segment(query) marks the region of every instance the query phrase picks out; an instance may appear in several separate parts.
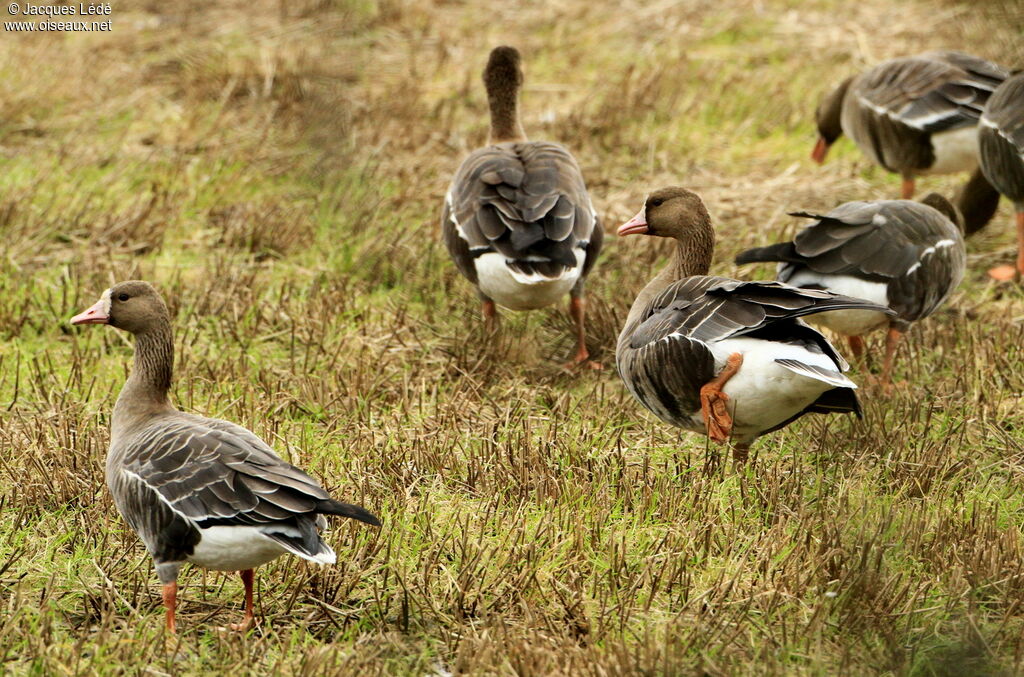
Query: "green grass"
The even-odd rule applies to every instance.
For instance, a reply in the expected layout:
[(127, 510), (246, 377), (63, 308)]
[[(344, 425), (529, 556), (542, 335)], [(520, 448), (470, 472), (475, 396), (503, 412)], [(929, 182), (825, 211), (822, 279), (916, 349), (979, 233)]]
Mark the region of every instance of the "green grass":
[[(897, 183), (842, 141), (824, 167), (811, 166), (812, 110), (826, 87), (874, 59), (952, 46), (1020, 66), (1019, 9), (997, 1), (981, 13), (951, 2), (882, 2), (571, 3), (554, 6), (309, 0), (295, 3), (117, 5), (110, 35), (5, 35), (0, 57), (0, 665), (13, 674), (783, 674), (1004, 675), (1022, 670), (1022, 517), (1024, 294), (988, 284), (983, 271), (1013, 250), (1008, 207), (969, 243), (970, 271), (951, 304), (910, 332), (896, 374), (909, 384), (890, 396), (864, 389), (865, 420), (812, 416), (757, 442), (749, 466), (733, 471), (706, 440), (657, 423), (625, 392), (612, 368), (615, 336), (635, 294), (665, 258), (664, 242), (608, 240), (590, 289), (590, 349), (606, 371), (571, 375), (559, 367), (572, 346), (564, 309), (503, 315), (499, 337), (487, 340), (470, 286), (455, 273), (437, 233), (441, 201), (457, 162), (486, 138), (486, 101), (478, 78), (489, 48), (507, 41), (525, 56), (524, 122), (530, 136), (563, 141), (578, 157), (607, 231), (635, 212), (649, 189), (684, 184), (704, 196), (718, 229), (717, 273), (765, 278), (772, 272), (729, 264), (736, 252), (792, 234), (798, 223), (786, 212), (896, 195)], [(164, 637), (158, 583), (145, 550), (117, 514), (102, 480), (110, 412), (130, 363), (131, 344), (115, 330), (66, 324), (115, 280), (150, 279), (164, 292), (175, 315), (177, 366), (173, 397), (182, 409), (241, 422), (324, 482), (336, 496), (366, 505), (385, 520), (381, 531), (338, 522), (328, 536), (340, 564), (323, 569), (284, 557), (258, 571), (260, 626), (245, 638), (215, 630), (240, 615), (241, 586), (236, 577), (185, 569), (178, 638)], [(921, 190), (954, 191), (960, 176), (922, 179)]]

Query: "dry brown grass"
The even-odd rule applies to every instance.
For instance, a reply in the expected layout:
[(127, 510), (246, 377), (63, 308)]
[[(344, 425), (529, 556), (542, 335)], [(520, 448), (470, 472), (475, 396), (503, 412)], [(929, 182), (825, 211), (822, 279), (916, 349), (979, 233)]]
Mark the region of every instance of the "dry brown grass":
[[(115, 5), (112, 34), (6, 35), (0, 49), (0, 655), (5, 672), (29, 674), (216, 673), (245, 674), (1015, 674), (1024, 663), (1021, 562), (1024, 296), (985, 282), (984, 267), (1013, 248), (1006, 210), (971, 243), (971, 272), (950, 308), (913, 330), (899, 374), (911, 384), (889, 398), (865, 391), (866, 420), (810, 418), (759, 442), (752, 465), (738, 473), (722, 467), (704, 440), (657, 424), (626, 394), (613, 373), (570, 375), (558, 366), (571, 347), (564, 309), (505, 316), (499, 339), (487, 344), (468, 285), (455, 272), (437, 236), (441, 198), (460, 157), (486, 139), (486, 109), (478, 74), (490, 47), (508, 41), (526, 55), (525, 124), (532, 137), (558, 139), (576, 152), (607, 228), (630, 216), (651, 187), (681, 183), (702, 193), (719, 228), (719, 273), (740, 274), (729, 262), (739, 249), (779, 239), (797, 224), (786, 212), (895, 193), (895, 183), (845, 145), (824, 168), (810, 166), (811, 109), (828, 84), (876, 59), (952, 46), (1021, 66), (1021, 13), (1015, 3), (772, 1), (488, 4), (483, 2), (128, 2)], [(261, 626), (247, 638), (213, 631), (239, 613), (240, 586), (234, 576), (185, 574), (180, 637), (164, 646), (157, 582), (138, 540), (117, 516), (101, 479), (109, 413), (127, 369), (131, 345), (116, 331), (70, 329), (65, 321), (116, 279), (149, 278), (165, 292), (175, 313), (179, 356), (174, 398), (182, 408), (244, 423), (345, 498), (365, 504), (385, 519), (382, 531), (338, 524), (330, 536), (341, 562), (325, 570), (282, 559), (259, 572)], [(591, 349), (607, 365), (628, 304), (665, 255), (660, 242), (610, 242), (591, 282)], [(925, 187), (951, 192), (957, 179), (933, 179)]]

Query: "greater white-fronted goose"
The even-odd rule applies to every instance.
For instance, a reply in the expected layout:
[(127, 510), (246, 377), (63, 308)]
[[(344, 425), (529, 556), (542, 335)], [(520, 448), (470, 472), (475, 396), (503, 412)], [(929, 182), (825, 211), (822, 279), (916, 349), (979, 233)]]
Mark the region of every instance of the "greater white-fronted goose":
[(361, 507), (333, 500), (315, 479), (278, 457), (269, 446), (249, 430), (229, 422), (180, 412), (167, 400), (173, 371), (173, 339), (169, 315), (163, 299), (149, 283), (129, 280), (106, 290), (96, 304), (71, 319), (72, 324), (107, 324), (135, 335), (134, 367), (116, 402), (111, 422), (111, 440), (106, 465), (106, 480), (119, 512), (142, 539), (154, 561), (163, 590), (167, 629), (174, 633), (178, 572), (185, 561), (213, 570), (239, 571), (245, 587), (245, 617), (235, 628), (245, 630), (254, 624), (253, 590), (254, 568), (288, 552), (320, 564), (334, 563), (337, 555), (318, 533), (327, 523), (322, 515), (339, 515), (379, 526), (379, 520)]
[(811, 321), (847, 336), (852, 353), (859, 359), (865, 350), (862, 335), (878, 328), (888, 327), (886, 350), (881, 382), (886, 388), (890, 385), (894, 356), (900, 338), (913, 323), (933, 313), (957, 287), (963, 277), (966, 263), (965, 245), (960, 230), (962, 223), (957, 210), (942, 196), (932, 193), (921, 202), (894, 200), (846, 203), (824, 215), (799, 212), (792, 215), (815, 219), (790, 242), (745, 251), (736, 258), (736, 263), (779, 262), (777, 277), (781, 281), (801, 288), (821, 289), (868, 300), (891, 309), (893, 315), (867, 310), (841, 310), (815, 315)]
[(549, 306), (568, 293), (570, 297), (569, 309), (576, 326), (576, 348), (572, 363), (600, 368), (590, 360), (585, 341), (584, 283), (599, 254), (603, 233), (575, 159), (563, 146), (549, 142), (526, 140), (518, 115), (518, 96), (522, 83), (519, 52), (510, 46), (494, 48), (483, 75), (489, 101), (491, 122), (489, 145), (473, 152), (460, 166), (447, 193), (442, 216), (443, 238), (458, 270), (477, 287), (485, 320), (491, 329), (496, 325), (496, 304), (512, 310), (528, 310)]
[(618, 340), (616, 356), (619, 374), (632, 394), (650, 411), (667, 423), (706, 434), (716, 441), (733, 440), (735, 460), (744, 461), (752, 440), (786, 425), (807, 413), (850, 412), (861, 415), (853, 382), (843, 374), (848, 365), (823, 336), (798, 318), (830, 310), (857, 309), (882, 312), (891, 312), (871, 302), (817, 290), (800, 289), (777, 282), (745, 282), (707, 275), (714, 250), (714, 231), (706, 209), (697, 194), (675, 187), (652, 192), (639, 212), (618, 230), (618, 235), (645, 234), (676, 239), (675, 258), (637, 295)]
[(1009, 73), (997, 64), (959, 52), (939, 51), (884, 62), (859, 75), (849, 78), (824, 98), (816, 112), (819, 138), (812, 154), (814, 161), (823, 162), (830, 146), (845, 132), (867, 157), (887, 170), (902, 175), (902, 198), (909, 199), (913, 196), (915, 177), (922, 174), (938, 173), (976, 172), (967, 188), (972, 194), (960, 206), (965, 215), (969, 232), (976, 230), (991, 218), (998, 204), (998, 195), (978, 171), (977, 124), (989, 96)]
[(988, 271), (992, 277), (1002, 280), (1010, 280), (1024, 275), (1024, 73), (1018, 73), (1004, 82), (990, 98), (982, 116), (979, 132), (981, 167), (986, 177), (996, 189), (1014, 203), (1018, 246), (1016, 265), (999, 266)]

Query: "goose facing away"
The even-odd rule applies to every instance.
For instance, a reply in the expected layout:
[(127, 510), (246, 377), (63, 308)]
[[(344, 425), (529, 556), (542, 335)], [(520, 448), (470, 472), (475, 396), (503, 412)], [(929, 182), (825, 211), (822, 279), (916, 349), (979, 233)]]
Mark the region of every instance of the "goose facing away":
[(674, 259), (637, 295), (618, 340), (616, 355), (619, 374), (632, 394), (650, 411), (667, 423), (706, 434), (717, 442), (733, 438), (735, 460), (745, 461), (751, 442), (759, 436), (782, 427), (807, 413), (851, 412), (861, 415), (853, 382), (844, 375), (846, 363), (823, 336), (799, 318), (829, 310), (856, 309), (886, 313), (890, 311), (871, 302), (817, 290), (800, 289), (776, 282), (745, 282), (707, 275), (714, 250), (714, 231), (708, 214), (698, 195), (677, 186), (652, 192), (639, 212), (618, 230), (618, 235), (645, 234), (675, 239)]
[(854, 358), (861, 358), (864, 350), (862, 335), (880, 327), (888, 327), (886, 350), (881, 382), (887, 388), (890, 384), (895, 352), (900, 339), (913, 323), (928, 316), (941, 306), (962, 280), (966, 264), (966, 250), (961, 232), (962, 222), (959, 212), (942, 196), (932, 192), (921, 203), (905, 200), (890, 200), (846, 203), (824, 215), (800, 212), (792, 215), (815, 219), (791, 241), (745, 251), (737, 256), (736, 263), (779, 262), (777, 279), (797, 287), (821, 289), (869, 300), (892, 309), (893, 315), (867, 310), (841, 310), (815, 315), (810, 321), (847, 336)]
[(576, 349), (572, 364), (601, 367), (590, 361), (585, 340), (584, 283), (600, 252), (603, 233), (575, 159), (563, 146), (548, 142), (526, 140), (518, 115), (518, 95), (523, 81), (518, 50), (504, 46), (493, 49), (483, 75), (489, 102), (491, 122), (489, 145), (472, 152), (458, 168), (445, 199), (442, 216), (443, 239), (459, 272), (477, 287), (485, 321), (492, 330), (497, 323), (496, 304), (512, 310), (528, 310), (549, 306), (568, 293), (570, 314), (576, 326)]
[(120, 514), (142, 539), (154, 561), (163, 590), (167, 629), (174, 633), (178, 572), (184, 562), (215, 570), (239, 571), (245, 587), (245, 618), (235, 629), (246, 630), (254, 624), (253, 590), (254, 568), (288, 552), (321, 565), (336, 562), (335, 553), (318, 532), (327, 525), (323, 515), (340, 515), (378, 526), (379, 520), (361, 507), (333, 500), (315, 479), (278, 457), (270, 447), (249, 430), (227, 421), (203, 417), (178, 411), (168, 400), (173, 368), (173, 340), (169, 314), (161, 296), (149, 283), (129, 280), (106, 290), (96, 304), (71, 319), (71, 324), (108, 324), (135, 335), (134, 367), (117, 400), (111, 421), (111, 440), (106, 465), (106, 480)]
[(1015, 204), (1018, 250), (1015, 266), (999, 266), (988, 271), (992, 277), (1002, 280), (1010, 280), (1024, 275), (1024, 73), (1018, 73), (1004, 82), (990, 98), (982, 116), (979, 131), (979, 139), (982, 171), (994, 187)]
[(822, 163), (830, 147), (842, 134), (848, 135), (871, 161), (902, 177), (902, 198), (909, 199), (913, 196), (915, 178), (920, 174), (974, 172), (958, 205), (965, 214), (968, 233), (977, 230), (994, 214), (1000, 197), (978, 170), (978, 151), (977, 124), (988, 98), (1009, 73), (1001, 66), (973, 56), (953, 51), (939, 51), (884, 62), (859, 75), (847, 79), (823, 99), (815, 114), (819, 137), (811, 158)]

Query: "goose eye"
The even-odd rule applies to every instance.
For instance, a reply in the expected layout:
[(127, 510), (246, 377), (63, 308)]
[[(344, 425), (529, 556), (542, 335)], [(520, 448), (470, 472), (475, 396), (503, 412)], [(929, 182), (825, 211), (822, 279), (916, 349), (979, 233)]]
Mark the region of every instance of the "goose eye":
[(126, 293), (120, 293), (117, 297), (119, 301), (126, 301), (130, 298), (128, 294)]
[(651, 200), (650, 205), (654, 207), (660, 206), (663, 202), (663, 200), (659, 198)]

